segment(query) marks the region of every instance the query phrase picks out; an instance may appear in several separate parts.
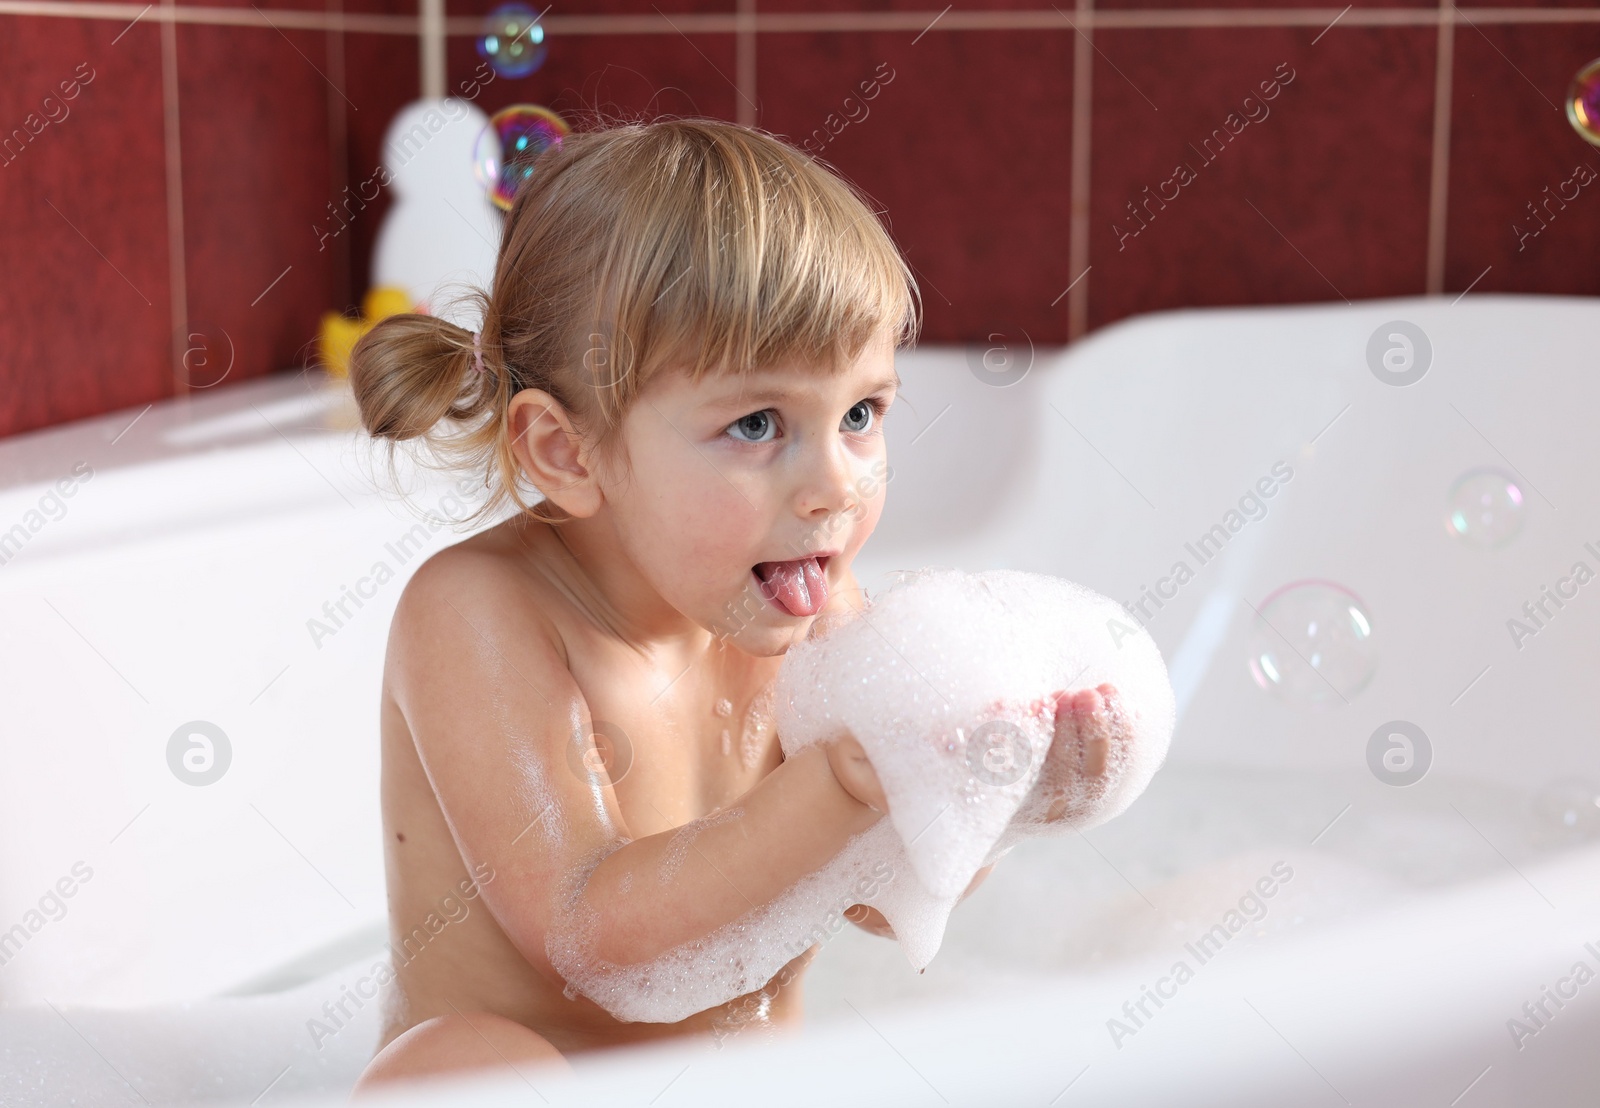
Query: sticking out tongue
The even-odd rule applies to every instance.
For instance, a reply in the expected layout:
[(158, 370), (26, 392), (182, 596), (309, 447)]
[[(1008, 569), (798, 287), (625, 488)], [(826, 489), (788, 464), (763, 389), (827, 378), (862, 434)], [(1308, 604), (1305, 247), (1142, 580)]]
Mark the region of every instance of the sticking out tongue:
[(828, 586), (817, 557), (796, 560), (763, 562), (756, 565), (753, 570), (761, 583), (761, 594), (792, 615), (802, 617), (816, 615), (828, 602)]

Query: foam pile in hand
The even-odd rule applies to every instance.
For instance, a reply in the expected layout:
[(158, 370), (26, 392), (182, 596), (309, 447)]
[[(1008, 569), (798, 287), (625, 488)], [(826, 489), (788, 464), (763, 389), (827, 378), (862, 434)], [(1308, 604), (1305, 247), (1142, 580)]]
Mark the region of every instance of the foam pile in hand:
[[(777, 729), (786, 755), (849, 732), (861, 743), (883, 787), (894, 831), (886, 863), (911, 871), (869, 901), (885, 914), (914, 966), (925, 966), (939, 945), (948, 913), (978, 870), (1030, 834), (1098, 825), (1121, 813), (1142, 792), (1165, 757), (1174, 723), (1174, 698), (1159, 650), (1118, 604), (1068, 580), (1011, 570), (976, 573), (933, 568), (907, 574), (855, 616), (830, 626), (787, 651), (777, 683)], [(1063, 743), (1050, 758), (1062, 691), (1098, 719), (1078, 728), (1063, 718)]]

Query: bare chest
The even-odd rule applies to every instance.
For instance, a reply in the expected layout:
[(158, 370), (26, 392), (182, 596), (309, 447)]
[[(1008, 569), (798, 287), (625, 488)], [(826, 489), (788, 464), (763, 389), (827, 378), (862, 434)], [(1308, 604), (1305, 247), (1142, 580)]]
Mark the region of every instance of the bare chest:
[(684, 672), (675, 676), (647, 666), (631, 669), (615, 666), (583, 687), (591, 718), (593, 747), (577, 753), (597, 764), (576, 769), (604, 768), (634, 837), (665, 831), (729, 805), (782, 762), (772, 713), (772, 686), (777, 660), (740, 659), (734, 672)]

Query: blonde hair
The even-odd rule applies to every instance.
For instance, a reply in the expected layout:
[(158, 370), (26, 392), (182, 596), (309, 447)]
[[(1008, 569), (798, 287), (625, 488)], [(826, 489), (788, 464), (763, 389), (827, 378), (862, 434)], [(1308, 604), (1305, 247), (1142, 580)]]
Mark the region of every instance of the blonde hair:
[(541, 155), (506, 219), (491, 290), (470, 295), (481, 308), (482, 373), (475, 371), (472, 333), (434, 315), (392, 315), (372, 328), (352, 350), (350, 378), (367, 433), (392, 442), (421, 438), (442, 464), (481, 472), (491, 493), (472, 521), (490, 516), (509, 501), (536, 518), (557, 523), (565, 514), (547, 501), (531, 507), (520, 495), (509, 427), (508, 403), (521, 389), (543, 389), (561, 403), (599, 451), (607, 448), (643, 384), (666, 366), (699, 378), (709, 372), (741, 372), (791, 361), (836, 373), (884, 332), (897, 348), (914, 342), (920, 327), (920, 296), (910, 270), (863, 194), (819, 162), (760, 129), (706, 119), (664, 119), (573, 134)]

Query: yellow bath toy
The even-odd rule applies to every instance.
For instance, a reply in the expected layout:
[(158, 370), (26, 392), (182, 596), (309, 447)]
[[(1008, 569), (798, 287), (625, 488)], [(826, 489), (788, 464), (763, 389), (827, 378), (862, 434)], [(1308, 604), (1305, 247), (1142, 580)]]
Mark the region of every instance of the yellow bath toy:
[(369, 290), (363, 298), (361, 317), (354, 318), (335, 312), (324, 313), (318, 335), (318, 359), (332, 377), (348, 377), (350, 355), (357, 341), (378, 321), (389, 316), (416, 310), (405, 290), (388, 286), (378, 286)]

